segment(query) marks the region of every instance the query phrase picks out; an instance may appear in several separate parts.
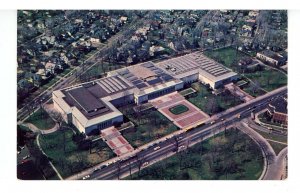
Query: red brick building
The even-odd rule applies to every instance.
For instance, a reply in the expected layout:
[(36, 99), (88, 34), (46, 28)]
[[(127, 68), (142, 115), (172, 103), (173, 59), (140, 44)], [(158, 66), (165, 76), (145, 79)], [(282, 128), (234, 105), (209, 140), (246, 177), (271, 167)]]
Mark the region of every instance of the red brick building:
[(275, 100), (270, 103), (267, 111), (270, 117), (271, 117), (271, 121), (275, 123), (279, 123), (285, 125), (287, 125), (288, 121), (287, 108), (287, 96), (283, 96), (285, 97), (281, 97)]

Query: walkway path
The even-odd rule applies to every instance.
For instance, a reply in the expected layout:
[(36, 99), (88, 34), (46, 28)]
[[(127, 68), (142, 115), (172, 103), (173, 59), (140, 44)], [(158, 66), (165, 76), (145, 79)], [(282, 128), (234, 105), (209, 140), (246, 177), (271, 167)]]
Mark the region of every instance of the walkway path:
[[(49, 159), (48, 158), (48, 162), (53, 169), (56, 173), (57, 175), (60, 179), (61, 180), (63, 180), (62, 176), (60, 175), (58, 171)], [(40, 134), (39, 133), (36, 139), (37, 140), (37, 144), (41, 152), (47, 157), (48, 157), (42, 149), (40, 145), (39, 138)]]
[(58, 130), (59, 126), (57, 123), (56, 123), (54, 127), (46, 130), (42, 130), (35, 126), (34, 124), (30, 123), (21, 123), (20, 125), (26, 126), (27, 127), (32, 131), (35, 133), (47, 134), (52, 133)]

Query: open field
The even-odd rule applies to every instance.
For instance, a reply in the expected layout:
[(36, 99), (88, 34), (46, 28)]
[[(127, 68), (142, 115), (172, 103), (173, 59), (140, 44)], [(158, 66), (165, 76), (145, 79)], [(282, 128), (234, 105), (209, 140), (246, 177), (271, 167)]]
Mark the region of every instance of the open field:
[(247, 55), (231, 47), (227, 47), (229, 48), (223, 48), (218, 50), (208, 51), (204, 52), (205, 55), (224, 65), (229, 68), (235, 71), (237, 71), (238, 67), (237, 63), (238, 65), (239, 60), (245, 57), (247, 57)]
[(136, 132), (132, 133), (127, 133), (123, 135), (131, 145), (135, 148), (145, 144), (151, 141), (171, 133), (177, 130), (177, 127), (170, 121), (159, 112), (155, 110), (151, 110), (139, 113), (139, 114), (134, 113), (132, 107), (128, 106), (124, 113), (125, 116), (136, 125)]
[[(287, 85), (287, 76), (282, 73), (270, 68), (265, 68), (265, 69), (261, 71), (257, 71), (252, 73), (245, 73), (244, 76), (250, 79), (254, 82), (258, 83), (258, 86), (267, 91), (271, 91), (283, 86)], [(251, 94), (251, 93), (252, 92), (248, 93)]]
[(37, 127), (42, 130), (49, 129), (53, 128), (55, 126), (55, 122), (53, 120), (49, 115), (44, 109), (39, 109), (28, 118), (25, 122), (31, 123)]
[[(137, 179), (148, 180), (226, 180), (255, 180), (259, 178), (263, 169), (263, 161), (261, 151), (255, 142), (245, 134), (237, 130), (232, 129), (227, 131), (225, 136), (224, 132), (217, 135), (184, 151), (182, 151), (171, 157), (150, 166), (132, 175), (132, 179), (137, 180)], [(130, 176), (125, 179), (131, 179)]]
[(257, 88), (259, 89), (253, 89), (253, 83), (250, 82), (250, 83), (242, 87), (242, 90), (246, 92), (252, 96), (255, 97), (257, 97), (265, 94), (266, 92), (261, 89)]
[(208, 114), (212, 114), (223, 111), (230, 108), (240, 104), (242, 103), (242, 101), (236, 97), (228, 93), (220, 93), (222, 94), (215, 96), (217, 95), (212, 94), (210, 90), (206, 88), (203, 84), (196, 82), (198, 83), (193, 83), (192, 86), (197, 92), (186, 99), (192, 103), (203, 111)]
[[(63, 177), (69, 176), (82, 170), (112, 158), (114, 155), (108, 146), (101, 140), (97, 141), (92, 147), (91, 152), (89, 151), (89, 147), (80, 147), (81, 145), (73, 141), (74, 133), (70, 130), (65, 130), (65, 141), (64, 138), (64, 132), (60, 131), (55, 132), (50, 134), (41, 136), (40, 139), (40, 143), (43, 150), (52, 161), (55, 166)], [(65, 146), (65, 151), (63, 150)]]

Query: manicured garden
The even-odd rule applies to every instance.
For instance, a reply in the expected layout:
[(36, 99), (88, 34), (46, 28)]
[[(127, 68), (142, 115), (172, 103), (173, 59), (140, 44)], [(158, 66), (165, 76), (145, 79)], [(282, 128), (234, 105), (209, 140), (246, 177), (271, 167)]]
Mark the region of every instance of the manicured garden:
[(175, 106), (170, 108), (169, 111), (175, 115), (178, 115), (188, 111), (190, 109), (184, 105), (180, 104)]
[[(177, 154), (143, 169), (139, 173), (138, 171), (132, 175), (132, 179), (136, 180), (216, 180), (257, 180), (260, 176), (263, 170), (263, 157), (260, 149), (256, 143), (249, 137), (245, 134), (235, 129), (226, 130), (226, 136), (223, 132), (209, 139), (190, 147), (186, 150), (178, 153)], [(126, 179), (131, 179), (129, 175)]]

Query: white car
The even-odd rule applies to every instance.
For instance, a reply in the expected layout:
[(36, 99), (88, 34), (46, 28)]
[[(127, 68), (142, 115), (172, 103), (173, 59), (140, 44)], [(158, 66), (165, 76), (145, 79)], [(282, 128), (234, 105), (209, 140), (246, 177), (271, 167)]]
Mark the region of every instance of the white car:
[(87, 175), (85, 176), (81, 179), (85, 180), (91, 177), (89, 176), (91, 175)]
[(24, 160), (30, 157), (30, 155), (26, 155), (28, 156), (23, 157), (23, 161)]
[(148, 162), (144, 162), (142, 165), (142, 167), (144, 167), (148, 165), (150, 163)]
[(154, 148), (154, 151), (158, 150), (159, 148), (160, 150), (160, 146), (158, 146)]

